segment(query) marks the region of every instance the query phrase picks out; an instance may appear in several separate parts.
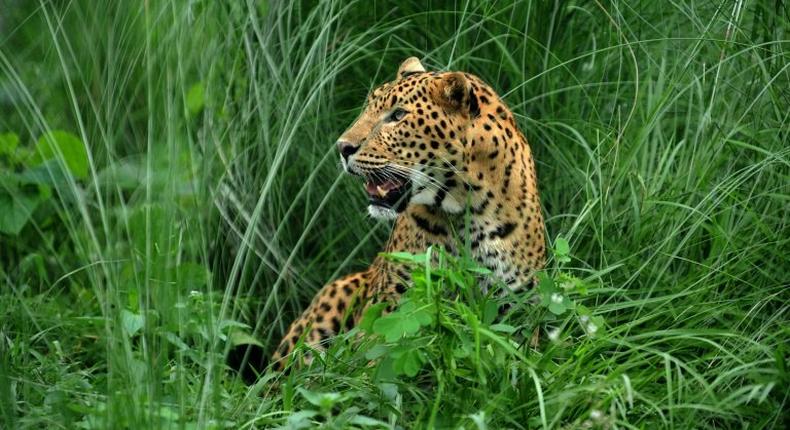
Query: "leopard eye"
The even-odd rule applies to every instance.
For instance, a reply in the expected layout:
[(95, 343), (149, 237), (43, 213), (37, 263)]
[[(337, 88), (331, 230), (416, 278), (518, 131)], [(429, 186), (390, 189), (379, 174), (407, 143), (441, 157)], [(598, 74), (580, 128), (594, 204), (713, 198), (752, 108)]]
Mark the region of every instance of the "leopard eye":
[(387, 119), (388, 122), (393, 122), (400, 121), (407, 113), (406, 111), (400, 108), (396, 108), (389, 116)]

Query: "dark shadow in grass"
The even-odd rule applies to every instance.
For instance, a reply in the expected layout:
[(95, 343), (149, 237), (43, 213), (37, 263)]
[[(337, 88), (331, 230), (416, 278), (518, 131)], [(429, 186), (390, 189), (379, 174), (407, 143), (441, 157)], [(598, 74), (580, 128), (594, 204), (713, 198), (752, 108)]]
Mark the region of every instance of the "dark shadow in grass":
[(260, 346), (249, 344), (245, 344), (231, 347), (228, 353), (226, 362), (231, 369), (237, 372), (242, 379), (246, 384), (251, 385), (255, 383), (260, 375), (263, 374), (268, 364), (268, 357), (264, 349)]

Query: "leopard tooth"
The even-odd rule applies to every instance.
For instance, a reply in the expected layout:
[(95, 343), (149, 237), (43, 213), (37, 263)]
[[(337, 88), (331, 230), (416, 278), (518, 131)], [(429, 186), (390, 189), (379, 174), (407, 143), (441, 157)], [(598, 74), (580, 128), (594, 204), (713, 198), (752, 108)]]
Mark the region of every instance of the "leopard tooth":
[(376, 186), (379, 197), (384, 197), (387, 195), (387, 191), (381, 188), (381, 186), (378, 185)]

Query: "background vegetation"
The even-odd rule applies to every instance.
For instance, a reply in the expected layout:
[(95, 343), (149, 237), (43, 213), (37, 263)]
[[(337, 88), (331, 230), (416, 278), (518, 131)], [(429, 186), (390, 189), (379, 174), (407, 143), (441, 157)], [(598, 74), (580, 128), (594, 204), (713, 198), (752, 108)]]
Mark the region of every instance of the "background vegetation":
[[(421, 428), (777, 428), (787, 423), (790, 178), (790, 65), (787, 3), (770, 0), (669, 2), (619, 1), (317, 1), (1, 1), (0, 6), (0, 427), (7, 428)], [(503, 95), (535, 150), (548, 233), (555, 255), (540, 287), (541, 305), (518, 303), (504, 320), (492, 319), (496, 301), (474, 290), (480, 271), (463, 259), (430, 269), (412, 256), (417, 282), (403, 310), (368, 323), (367, 330), (376, 333), (351, 349), (346, 335), (317, 365), (282, 376), (268, 372), (248, 386), (226, 365), (252, 344), (250, 361), (271, 350), (286, 327), (327, 279), (365, 267), (386, 237), (388, 228), (367, 218), (360, 183), (341, 174), (332, 142), (356, 116), (368, 89), (393, 77), (399, 61), (414, 54), (435, 70), (465, 70), (479, 75)], [(537, 328), (541, 335), (536, 347), (528, 341)], [(436, 293), (450, 289), (462, 300)]]

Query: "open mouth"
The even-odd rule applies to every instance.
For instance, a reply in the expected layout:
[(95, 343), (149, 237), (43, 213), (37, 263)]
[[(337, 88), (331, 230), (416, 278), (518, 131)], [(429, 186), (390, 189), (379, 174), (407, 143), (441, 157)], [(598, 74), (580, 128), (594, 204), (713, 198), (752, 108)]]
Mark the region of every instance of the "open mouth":
[(393, 209), (400, 212), (405, 208), (408, 202), (411, 187), (408, 178), (401, 176), (391, 176), (385, 179), (374, 176), (366, 177), (365, 188), (370, 204)]

